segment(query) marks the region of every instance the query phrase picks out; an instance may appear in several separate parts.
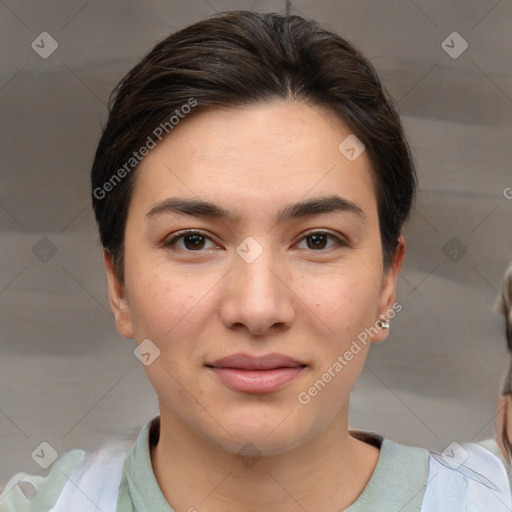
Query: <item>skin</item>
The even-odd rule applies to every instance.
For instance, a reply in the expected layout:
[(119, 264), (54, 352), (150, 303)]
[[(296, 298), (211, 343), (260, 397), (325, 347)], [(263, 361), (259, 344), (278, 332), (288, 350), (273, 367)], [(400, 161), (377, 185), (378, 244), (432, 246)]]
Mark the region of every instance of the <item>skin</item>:
[[(111, 307), (120, 333), (139, 342), (149, 337), (160, 350), (160, 356), (144, 369), (158, 396), (161, 421), (160, 441), (151, 454), (155, 476), (169, 504), (179, 512), (195, 507), (199, 512), (310, 510), (337, 512), (353, 503), (367, 484), (379, 457), (379, 449), (348, 435), (349, 394), (365, 364), (370, 342), (306, 406), (298, 402), (299, 392), (307, 391), (351, 344), (357, 335), (386, 315), (395, 301), (396, 282), (405, 251), (405, 241), (401, 236), (392, 266), (384, 270), (375, 189), (365, 151), (352, 163), (337, 148), (350, 131), (333, 113), (304, 103), (281, 101), (227, 109), (211, 109), (186, 118), (140, 163), (125, 232), (125, 285), (116, 280), (110, 256), (105, 253)], [(224, 385), (204, 364), (241, 351), (255, 356), (278, 351), (308, 364), (297, 378), (274, 393), (252, 394), (238, 392)], [(327, 213), (276, 223), (275, 214), (288, 204), (335, 193), (360, 207), (365, 217), (347, 211)], [(210, 200), (239, 216), (238, 223), (169, 212), (147, 216), (150, 210), (170, 196)], [(197, 229), (207, 237), (197, 250), (188, 239), (180, 239), (172, 249), (161, 242), (184, 229)], [(254, 237), (264, 252), (250, 264), (235, 251), (247, 236)], [(312, 229), (329, 233), (347, 242), (339, 246), (328, 237), (318, 249), (304, 233)], [(249, 441), (263, 458), (250, 467), (242, 463), (238, 453)], [(388, 331), (381, 328), (371, 342), (385, 340)]]
[(500, 395), (498, 406), (498, 410), (495, 423), (495, 439), (507, 465), (507, 469), (511, 470), (511, 462), (508, 454), (503, 442), (503, 433), (505, 432), (510, 443), (512, 444), (512, 397), (510, 394)]

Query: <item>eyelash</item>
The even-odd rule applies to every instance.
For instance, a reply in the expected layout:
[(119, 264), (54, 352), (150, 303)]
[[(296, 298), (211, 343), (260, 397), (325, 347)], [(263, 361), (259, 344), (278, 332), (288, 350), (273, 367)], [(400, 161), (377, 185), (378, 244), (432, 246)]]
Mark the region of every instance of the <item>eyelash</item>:
[[(166, 248), (174, 248), (178, 240), (182, 239), (187, 236), (199, 235), (206, 239), (211, 240), (211, 239), (200, 231), (194, 230), (186, 230), (178, 233), (170, 238), (163, 241), (163, 246)], [(325, 231), (317, 230), (318, 231), (307, 232), (298, 242), (318, 234), (325, 235), (335, 241), (335, 247), (347, 247), (349, 244), (344, 240), (336, 236), (331, 233)], [(325, 252), (330, 249), (321, 249), (319, 250), (309, 249), (313, 252)], [(186, 252), (194, 253), (195, 252), (200, 253), (204, 251), (202, 250), (196, 251), (185, 249)]]

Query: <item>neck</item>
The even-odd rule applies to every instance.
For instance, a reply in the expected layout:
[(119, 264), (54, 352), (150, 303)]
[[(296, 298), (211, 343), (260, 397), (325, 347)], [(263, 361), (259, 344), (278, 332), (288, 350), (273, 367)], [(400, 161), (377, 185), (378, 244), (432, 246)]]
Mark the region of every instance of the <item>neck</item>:
[(171, 414), (161, 407), (160, 424), (160, 437), (151, 454), (154, 473), (165, 498), (175, 510), (214, 512), (241, 510), (248, 512), (270, 512), (316, 510), (339, 512), (353, 503), (361, 493), (368, 482), (377, 462), (379, 454), (379, 449), (349, 436), (347, 423), (348, 411), (344, 410), (323, 431), (302, 444), (284, 453), (267, 457), (242, 458), (197, 435)]

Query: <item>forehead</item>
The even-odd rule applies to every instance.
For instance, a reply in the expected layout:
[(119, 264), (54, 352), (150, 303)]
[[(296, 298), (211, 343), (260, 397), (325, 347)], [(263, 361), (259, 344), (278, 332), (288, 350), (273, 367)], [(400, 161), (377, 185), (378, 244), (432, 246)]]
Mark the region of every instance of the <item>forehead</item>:
[(305, 103), (288, 101), (276, 101), (271, 103), (225, 108), (211, 108), (184, 118), (142, 161), (138, 169), (134, 197), (149, 203), (164, 199), (166, 195), (198, 196), (212, 198), (221, 196), (239, 210), (252, 201), (260, 201), (262, 207), (266, 207), (284, 198), (297, 200), (312, 195), (339, 194), (354, 202), (358, 201), (363, 209), (374, 209), (376, 201), (368, 156), (364, 151), (353, 162), (338, 148), (351, 134), (350, 130), (332, 111)]

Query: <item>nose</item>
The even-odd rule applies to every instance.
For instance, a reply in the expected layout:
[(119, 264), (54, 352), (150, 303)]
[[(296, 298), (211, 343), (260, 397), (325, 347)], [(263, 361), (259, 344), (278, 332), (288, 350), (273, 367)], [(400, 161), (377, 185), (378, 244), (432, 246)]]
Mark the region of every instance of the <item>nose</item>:
[(294, 304), (297, 299), (290, 285), (290, 270), (274, 258), (270, 249), (265, 249), (254, 261), (250, 262), (237, 255), (233, 264), (234, 268), (228, 274), (220, 309), (220, 313), (223, 324), (228, 328), (241, 330), (245, 329), (255, 336), (269, 335), (290, 327), (295, 317), (295, 311)]

